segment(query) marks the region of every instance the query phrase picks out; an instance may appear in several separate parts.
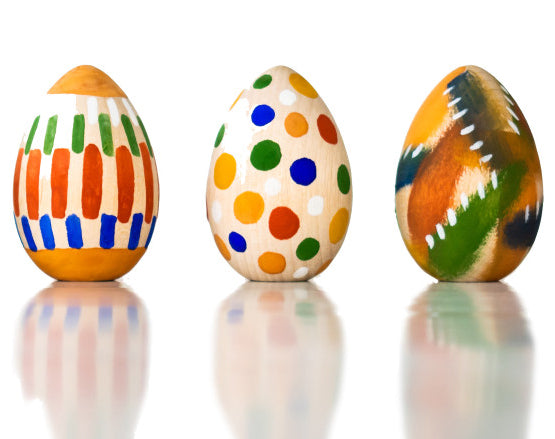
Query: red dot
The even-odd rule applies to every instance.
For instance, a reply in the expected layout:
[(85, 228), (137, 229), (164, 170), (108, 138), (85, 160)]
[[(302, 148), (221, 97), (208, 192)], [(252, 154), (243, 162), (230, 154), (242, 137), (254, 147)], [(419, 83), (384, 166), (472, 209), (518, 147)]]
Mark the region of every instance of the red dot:
[(327, 116), (322, 114), (318, 117), (317, 122), (318, 129), (322, 138), (328, 143), (333, 144), (337, 144), (338, 138), (336, 129), (332, 121)]
[(282, 240), (288, 239), (294, 236), (300, 227), (300, 222), (298, 216), (290, 209), (284, 206), (275, 208), (271, 213), (269, 220), (269, 228), (272, 235), (276, 238)]

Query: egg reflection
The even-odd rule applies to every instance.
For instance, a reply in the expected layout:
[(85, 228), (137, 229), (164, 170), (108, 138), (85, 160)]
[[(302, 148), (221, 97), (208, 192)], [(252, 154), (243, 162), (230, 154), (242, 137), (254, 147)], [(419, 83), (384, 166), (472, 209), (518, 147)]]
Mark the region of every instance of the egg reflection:
[(24, 312), (20, 329), (18, 347), (19, 369), (23, 393), (27, 399), (37, 399), (42, 402), (48, 416), (54, 438), (133, 438), (147, 378), (147, 328), (146, 309), (136, 295), (116, 282), (104, 283), (56, 283), (39, 293), (29, 304)]
[(218, 314), (216, 352), (216, 380), (221, 402), (237, 438), (289, 438), (318, 439), (326, 437), (339, 386), (342, 346), (340, 323), (333, 306), (322, 292), (313, 283), (262, 283), (248, 282), (223, 302)]
[(413, 304), (408, 324), (404, 360), (404, 395), (407, 435), (411, 439), (455, 438), (490, 438), (521, 439), (526, 437), (532, 383), (533, 351), (532, 339), (518, 299), (515, 293), (503, 283), (481, 284), (438, 283), (429, 287)]

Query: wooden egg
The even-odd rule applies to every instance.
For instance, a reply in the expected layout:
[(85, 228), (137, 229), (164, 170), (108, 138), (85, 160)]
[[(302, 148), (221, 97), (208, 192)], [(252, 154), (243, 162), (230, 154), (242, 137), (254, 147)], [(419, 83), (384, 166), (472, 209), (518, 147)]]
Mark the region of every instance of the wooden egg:
[(43, 108), (37, 115), (23, 139), (16, 163), (13, 192), (15, 220), (23, 246), (35, 264), (47, 274), (59, 280), (88, 281), (113, 280), (127, 273), (141, 258), (150, 242), (158, 214), (159, 187), (156, 166), (150, 142), (143, 123), (125, 94), (113, 80), (101, 71), (91, 66), (80, 66), (67, 73), (51, 88), (44, 100)]
[(461, 281), (494, 281), (505, 277), (517, 267), (529, 251), (536, 237), (542, 213), (543, 191), (540, 163), (531, 131), (516, 101), (501, 84), (489, 73), (475, 66), (467, 66), (455, 70), (439, 83), (420, 108), (409, 130), (398, 166), (396, 185), (396, 214), (402, 237), (410, 253), (423, 270), (440, 280)]
[(340, 322), (333, 306), (324, 294), (312, 283), (270, 283), (248, 282), (223, 302), (218, 314), (216, 336), (216, 380), (219, 396), (236, 438), (240, 439), (259, 438), (271, 439), (288, 438), (326, 438), (340, 384), (341, 359), (343, 347)]
[(127, 289), (114, 282), (101, 283), (56, 283), (39, 293), (28, 305), (23, 315), (18, 344), (19, 370), (23, 394), (26, 399), (37, 399), (43, 403), (54, 438), (86, 438), (133, 437), (147, 381), (148, 345), (148, 326), (146, 310), (137, 296)]
[(328, 109), (314, 88), (300, 75), (287, 67), (279, 66), (268, 70), (256, 79), (248, 89), (242, 91), (231, 107), (226, 120), (217, 134), (209, 172), (207, 188), (207, 205), (208, 217), (217, 246), (224, 258), (242, 275), (252, 280), (273, 281), (306, 280), (322, 272), (337, 254), (346, 233), (350, 217), (352, 200), (351, 173), (346, 151), (339, 131)]

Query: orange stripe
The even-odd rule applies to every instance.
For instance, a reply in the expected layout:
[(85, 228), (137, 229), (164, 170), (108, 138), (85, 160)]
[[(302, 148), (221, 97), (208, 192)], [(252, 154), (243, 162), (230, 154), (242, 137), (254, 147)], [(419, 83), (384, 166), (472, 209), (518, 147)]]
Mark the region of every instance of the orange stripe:
[(94, 219), (98, 218), (102, 197), (102, 187), (103, 171), (101, 154), (97, 146), (93, 144), (89, 144), (85, 149), (84, 155), (83, 170), (82, 204), (83, 216), (88, 219)]
[(149, 225), (151, 223), (153, 214), (153, 199), (154, 195), (153, 188), (153, 175), (151, 159), (149, 153), (146, 143), (142, 142), (140, 146), (143, 163), (145, 179), (146, 195), (145, 222)]
[(52, 209), (52, 216), (55, 218), (64, 218), (66, 214), (68, 186), (68, 173), (70, 161), (70, 153), (69, 149), (56, 149), (53, 154), (51, 174), (51, 179), (52, 199), (51, 203)]
[(26, 184), (26, 194), (28, 217), (32, 220), (39, 220), (39, 215), (38, 209), (39, 207), (39, 187), (40, 175), (41, 153), (40, 149), (35, 149), (30, 152), (27, 165)]
[(13, 194), (14, 212), (16, 217), (18, 217), (20, 213), (19, 198), (20, 177), (21, 171), (21, 166), (24, 149), (20, 148), (19, 150), (15, 169), (13, 187)]
[(119, 146), (116, 151), (117, 178), (118, 190), (118, 222), (127, 223), (130, 218), (134, 200), (134, 171), (132, 157), (128, 148), (124, 146)]

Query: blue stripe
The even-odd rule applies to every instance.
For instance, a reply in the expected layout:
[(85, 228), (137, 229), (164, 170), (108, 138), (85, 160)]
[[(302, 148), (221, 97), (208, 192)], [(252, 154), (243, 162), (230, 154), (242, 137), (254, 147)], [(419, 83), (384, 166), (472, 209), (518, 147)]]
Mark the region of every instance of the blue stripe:
[(16, 230), (17, 230), (20, 241), (23, 247), (25, 247), (23, 243), (23, 241), (21, 235), (19, 231), (19, 228), (17, 222), (17, 218), (14, 212), (14, 219), (16, 226)]
[(39, 317), (38, 325), (40, 329), (47, 329), (49, 325), (50, 320), (53, 314), (53, 305), (49, 304), (43, 306), (42, 311)]
[(139, 324), (138, 319), (138, 311), (137, 307), (133, 305), (129, 305), (127, 309), (127, 312), (129, 325), (132, 330), (136, 330), (137, 329)]
[(55, 242), (53, 232), (52, 230), (50, 217), (47, 215), (43, 215), (40, 220), (40, 225), (42, 236), (43, 242), (46, 249), (51, 250), (55, 249)]
[(130, 236), (128, 246), (128, 250), (134, 250), (138, 247), (141, 231), (143, 220), (143, 214), (138, 213), (133, 215), (133, 218), (130, 232)]
[(66, 220), (66, 225), (68, 241), (70, 247), (72, 248), (79, 249), (83, 247), (82, 232), (81, 227), (80, 220), (78, 216), (72, 213)]
[(28, 246), (31, 251), (36, 252), (37, 248), (31, 231), (28, 218), (26, 216), (22, 216), (21, 219), (22, 226), (24, 233)]
[(99, 312), (98, 316), (99, 320), (99, 330), (102, 331), (106, 330), (110, 330), (112, 326), (112, 310), (111, 306), (100, 306), (99, 308)]
[(73, 305), (75, 306), (68, 306), (64, 323), (64, 326), (66, 330), (71, 330), (76, 328), (78, 324), (80, 318), (81, 310), (81, 306), (77, 306)]
[(117, 217), (112, 215), (102, 214), (101, 221), (100, 242), (100, 246), (105, 249), (109, 249), (114, 246), (115, 224), (116, 226)]
[(145, 248), (148, 248), (149, 245), (153, 234), (157, 218), (155, 215), (152, 220), (151, 226), (147, 240), (145, 244)]

